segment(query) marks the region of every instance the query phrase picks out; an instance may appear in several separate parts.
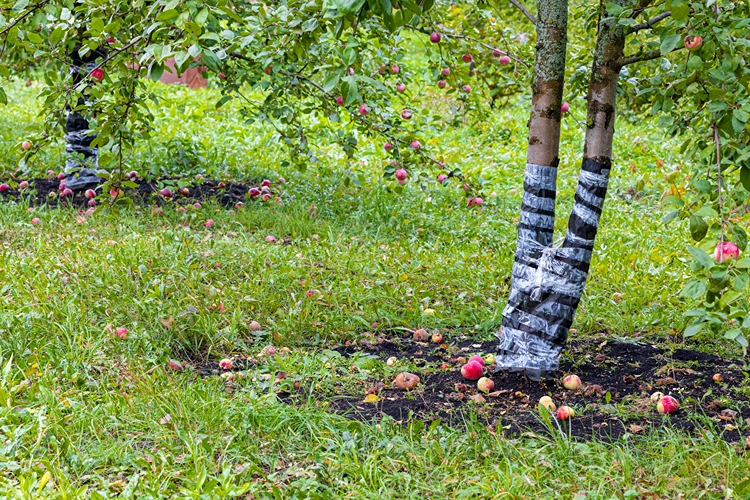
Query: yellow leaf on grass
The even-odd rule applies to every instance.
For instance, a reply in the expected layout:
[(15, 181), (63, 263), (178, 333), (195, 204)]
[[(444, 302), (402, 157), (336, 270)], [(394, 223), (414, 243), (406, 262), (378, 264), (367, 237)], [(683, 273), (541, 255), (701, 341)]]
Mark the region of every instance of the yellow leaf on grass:
[(379, 397), (375, 394), (370, 394), (366, 396), (364, 400), (365, 403), (374, 403), (378, 401), (379, 399)]

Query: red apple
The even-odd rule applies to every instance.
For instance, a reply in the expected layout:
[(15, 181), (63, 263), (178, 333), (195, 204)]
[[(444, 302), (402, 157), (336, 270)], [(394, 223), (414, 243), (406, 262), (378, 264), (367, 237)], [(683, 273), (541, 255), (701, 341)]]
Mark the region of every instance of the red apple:
[(656, 406), (659, 413), (664, 414), (671, 414), (675, 412), (679, 409), (679, 404), (678, 400), (671, 396), (663, 396), (659, 401)]
[(90, 74), (93, 80), (100, 82), (104, 79), (105, 74), (103, 69), (101, 68), (96, 68)]
[(448, 176), (444, 174), (440, 174), (437, 178), (438, 183), (443, 184), (448, 177)]
[(464, 378), (468, 380), (477, 380), (482, 377), (483, 369), (482, 365), (481, 365), (475, 361), (470, 361), (461, 368), (461, 373)]
[(257, 188), (251, 188), (252, 189), (249, 189), (248, 193), (253, 199), (261, 194), (261, 191)]
[(262, 186), (260, 187), (268, 187), (272, 184), (270, 180), (266, 179), (262, 181), (260, 185)]
[(27, 150), (31, 148), (31, 143), (28, 141), (24, 141), (21, 146), (23, 150)]
[(274, 243), (276, 242), (276, 238), (274, 236), (270, 235), (269, 235), (264, 239), (269, 243)]
[(561, 113), (564, 114), (568, 112), (570, 107), (568, 102), (567, 101), (563, 103), (561, 107)]
[(441, 39), (441, 35), (439, 33), (435, 32), (433, 32), (430, 36), (430, 41), (435, 44), (439, 43)]
[(386, 142), (384, 145), (385, 152), (386, 151), (390, 151), (393, 147), (391, 143), (390, 142)]
[(401, 93), (405, 92), (406, 88), (405, 84), (402, 83), (402, 84), (397, 85), (397, 91)]
[(504, 55), (499, 57), (498, 62), (503, 65), (506, 65), (510, 63), (511, 61), (510, 57), (506, 55)]
[(115, 43), (115, 39), (112, 37), (108, 37), (106, 41), (107, 41), (107, 43), (111, 44)]
[(84, 194), (85, 198), (91, 199), (96, 197), (96, 192), (92, 189), (87, 189)]
[(482, 377), (477, 381), (477, 386), (478, 390), (482, 392), (487, 393), (491, 392), (494, 388), (495, 384), (492, 380), (486, 377)]
[(702, 45), (702, 37), (695, 35), (689, 35), (684, 38), (684, 44), (686, 48), (690, 51), (695, 51), (699, 49)]
[(59, 174), (58, 172), (57, 179), (60, 180), (64, 180), (66, 178), (66, 174), (62, 172), (60, 172)]
[(261, 196), (263, 202), (267, 202), (271, 200), (272, 196), (270, 195), (272, 194), (266, 193)]
[(69, 187), (68, 189), (67, 187), (62, 190), (61, 195), (63, 197), (73, 196), (73, 192)]
[(411, 142), (410, 146), (414, 149), (416, 150), (421, 148), (421, 144), (420, 141), (416, 140), (415, 140)]
[(270, 66), (265, 69), (265, 73), (268, 75), (270, 75), (273, 69), (273, 66)]
[(251, 331), (258, 331), (262, 328), (261, 327), (260, 323), (254, 320), (250, 322), (248, 326)]
[(408, 172), (404, 169), (399, 169), (395, 171), (395, 176), (397, 180), (405, 180), (408, 176)]
[(483, 203), (483, 199), (480, 197), (476, 197), (475, 199), (474, 197), (473, 204), (476, 205), (482, 205)]
[(479, 364), (483, 367), (485, 366), (485, 361), (482, 357), (478, 355), (473, 355), (475, 356), (471, 356), (468, 361), (469, 363), (473, 361)]
[(218, 77), (220, 80), (224, 80), (226, 79), (226, 75), (224, 73), (220, 73), (218, 76)]
[(441, 70), (441, 74), (445, 76), (449, 76), (450, 74), (450, 69), (448, 68), (444, 68)]
[(29, 182), (27, 181), (23, 181), (21, 183), (20, 181), (18, 188), (24, 190), (22, 189), (27, 189), (29, 186)]
[(39, 225), (40, 223), (40, 219), (36, 217), (32, 219), (31, 223), (34, 225)]
[(394, 74), (398, 74), (400, 71), (400, 69), (398, 65), (393, 65), (391, 68), (391, 73)]
[(178, 371), (182, 371), (184, 367), (183, 366), (180, 362), (173, 359), (168, 360), (168, 367), (173, 370)]
[(365, 115), (368, 114), (369, 110), (367, 106), (364, 104), (362, 104), (359, 108), (359, 112), (361, 115)]
[(737, 245), (733, 242), (729, 241), (726, 241), (717, 245), (715, 251), (715, 260), (719, 263), (729, 260), (736, 260), (739, 256), (740, 251)]
[(0, 184), (0, 192), (2, 192), (10, 190), (10, 186), (8, 184), (4, 183)]
[(442, 89), (446, 87), (447, 86), (447, 82), (443, 80), (439, 80), (437, 83), (438, 87)]
[(463, 61), (468, 63), (472, 62), (473, 58), (470, 54), (465, 54), (461, 57)]
[(233, 363), (231, 359), (226, 358), (219, 361), (219, 367), (223, 370), (228, 370), (232, 369), (233, 365)]
[(90, 199), (87, 204), (88, 204), (89, 207), (94, 207), (98, 204), (97, 203), (95, 199)]
[(436, 333), (432, 335), (431, 338), (432, 343), (439, 344), (441, 344), (443, 341), (443, 335), (439, 333)]
[(571, 407), (565, 405), (558, 408), (557, 413), (557, 418), (560, 420), (566, 420), (575, 416), (575, 412), (574, 411)]
[(33, 85), (33, 84), (32, 80), (28, 79), (26, 82), (26, 86), (29, 87)]
[(118, 338), (122, 339), (126, 339), (127, 337), (127, 333), (130, 331), (126, 328), (122, 327), (119, 327), (115, 329), (115, 334)]
[(335, 99), (336, 104), (340, 106), (342, 106), (344, 103), (343, 97), (341, 96), (337, 96)]
[(204, 226), (207, 228), (211, 228), (214, 224), (214, 221), (211, 219), (209, 219), (204, 222)]
[(171, 189), (164, 187), (166, 188), (161, 189), (159, 192), (161, 195), (167, 198), (171, 198), (173, 195), (173, 193)]
[(402, 119), (409, 120), (412, 118), (413, 114), (413, 113), (411, 110), (405, 109), (403, 111), (402, 109), (401, 115)]
[(581, 384), (581, 379), (576, 375), (572, 374), (564, 377), (563, 380), (563, 385), (566, 389), (575, 391), (579, 388)]
[(463, 89), (466, 93), (470, 93), (471, 92), (471, 88), (470, 85), (465, 85), (464, 84)]

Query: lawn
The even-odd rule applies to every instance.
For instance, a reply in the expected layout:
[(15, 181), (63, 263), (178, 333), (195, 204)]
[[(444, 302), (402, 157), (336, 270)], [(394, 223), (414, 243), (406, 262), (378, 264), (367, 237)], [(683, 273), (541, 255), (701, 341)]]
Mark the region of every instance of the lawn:
[[(31, 207), (23, 200), (0, 203), (0, 495), (13, 498), (221, 498), (246, 495), (250, 498), (739, 498), (750, 493), (750, 457), (744, 446), (750, 430), (750, 379), (744, 354), (720, 339), (703, 336), (683, 341), (683, 312), (693, 306), (678, 295), (689, 271), (685, 263), (689, 232), (678, 220), (664, 225), (660, 198), (684, 184), (677, 147), (650, 122), (620, 119), (615, 147), (616, 165), (587, 289), (574, 325), (573, 346), (564, 363), (585, 371), (586, 352), (604, 344), (658, 346), (656, 358), (683, 389), (693, 391), (678, 414), (682, 426), (644, 406), (637, 386), (620, 399), (614, 389), (571, 399), (581, 422), (603, 414), (611, 421), (650, 421), (609, 439), (583, 425), (571, 438), (569, 421), (556, 425), (522, 398), (506, 420), (498, 409), (517, 396), (508, 394), (453, 405), (450, 417), (420, 411), (397, 418), (370, 409), (387, 404), (388, 391), (364, 403), (368, 388), (408, 368), (429, 381), (448, 370), (437, 365), (463, 353), (489, 353), (506, 298), (522, 187), (527, 102), (516, 101), (481, 121), (426, 136), (423, 142), (482, 186), (483, 206), (467, 209), (465, 195), (454, 180), (444, 187), (429, 179), (408, 183), (402, 193), (381, 176), (385, 158), (380, 140), (361, 136), (355, 158), (322, 144), (327, 132), (320, 128), (321, 161), (300, 172), (287, 164), (285, 153), (267, 126), (244, 125), (235, 106), (214, 109), (217, 91), (172, 91), (153, 85), (167, 100), (154, 110), (157, 140), (135, 151), (128, 162), (144, 176), (212, 179), (255, 184), (269, 178), (279, 203), (246, 202), (240, 209), (210, 201), (139, 199), (134, 203), (81, 216), (75, 207)], [(35, 128), (35, 87), (17, 85), (0, 120), (0, 170), (4, 179), (40, 178), (62, 165), (62, 147), (51, 147), (17, 173), (18, 144)], [(570, 211), (581, 149), (583, 109), (574, 107), (564, 124), (558, 211)], [(410, 331), (420, 327), (445, 335), (446, 354), (417, 363)], [(727, 382), (713, 385), (701, 365), (679, 357), (685, 350), (724, 356)], [(717, 398), (734, 413), (729, 420), (715, 418), (706, 405)], [(397, 364), (388, 367), (378, 347), (394, 344)], [(426, 382), (405, 401), (427, 400), (432, 387)], [(232, 358), (238, 371), (218, 372), (221, 358)], [(516, 426), (511, 416), (522, 414), (529, 426)], [(268, 344), (291, 352), (268, 355)], [(170, 359), (185, 365), (180, 371), (168, 368)], [(353, 400), (374, 418), (362, 418)], [(112, 332), (126, 327), (125, 339)]]

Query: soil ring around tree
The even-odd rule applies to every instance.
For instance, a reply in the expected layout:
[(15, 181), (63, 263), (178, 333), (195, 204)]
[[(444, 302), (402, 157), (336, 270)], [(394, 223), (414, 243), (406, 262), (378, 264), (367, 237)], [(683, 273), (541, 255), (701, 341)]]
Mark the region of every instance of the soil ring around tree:
[[(494, 353), (497, 341), (480, 342), (462, 338), (451, 344), (449, 330), (442, 330), (449, 343), (440, 345), (413, 342), (410, 338), (375, 337), (356, 343), (331, 348), (345, 357), (371, 356), (383, 363), (390, 357), (398, 357), (400, 366), (409, 362), (422, 381), (415, 390), (409, 392), (396, 389), (391, 385), (399, 366), (392, 370), (393, 376), (368, 380), (357, 394), (341, 386), (341, 392), (333, 395), (320, 393), (302, 383), (296, 391), (287, 386), (279, 392), (279, 398), (288, 405), (304, 405), (312, 401), (350, 419), (375, 423), (387, 416), (404, 425), (418, 420), (428, 424), (437, 420), (452, 427), (465, 427), (467, 421), (476, 417), (489, 431), (511, 437), (525, 434), (548, 435), (563, 433), (574, 438), (613, 441), (629, 435), (638, 436), (664, 427), (692, 434), (712, 432), (728, 442), (744, 444), (750, 433), (750, 368), (742, 361), (731, 361), (703, 352), (657, 345), (641, 340), (627, 341), (604, 336), (571, 342), (561, 364), (560, 378), (535, 383), (520, 374), (484, 372), (496, 383), (493, 391), (482, 395), (486, 402), (476, 403), (471, 398), (479, 393), (475, 382), (464, 380), (460, 372), (461, 363), (471, 355)], [(557, 406), (566, 405), (575, 408), (576, 416), (568, 421), (557, 421), (555, 417), (544, 420), (536, 403), (544, 395), (552, 397)], [(660, 415), (649, 396), (658, 391), (679, 399), (680, 409), (672, 415)], [(203, 363), (193, 359), (194, 367), (200, 376), (212, 376), (218, 373), (216, 360)], [(561, 380), (566, 373), (578, 374), (583, 383), (579, 390), (569, 391), (563, 387)], [(377, 396), (374, 402), (365, 402), (369, 393)], [(721, 374), (722, 382), (713, 381), (714, 374)]]

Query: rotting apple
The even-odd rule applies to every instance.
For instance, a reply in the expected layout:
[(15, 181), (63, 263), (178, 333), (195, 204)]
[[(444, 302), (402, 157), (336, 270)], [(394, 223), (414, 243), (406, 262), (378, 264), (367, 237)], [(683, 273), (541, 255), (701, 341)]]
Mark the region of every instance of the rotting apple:
[(557, 408), (554, 402), (550, 396), (542, 396), (539, 400), (539, 406), (544, 407), (552, 413), (556, 412)]
[(566, 420), (575, 416), (575, 412), (574, 411), (571, 407), (564, 405), (557, 409), (557, 418), (560, 420)]
[(577, 375), (571, 374), (563, 377), (563, 385), (566, 389), (574, 391), (579, 389), (581, 384), (580, 378)]
[(478, 390), (482, 392), (487, 393), (491, 392), (494, 388), (495, 384), (490, 378), (486, 377), (482, 377), (477, 381), (477, 386)]
[(420, 382), (420, 378), (416, 375), (411, 373), (406, 372), (402, 372), (396, 376), (393, 385), (400, 389), (409, 391), (413, 389), (418, 386)]

